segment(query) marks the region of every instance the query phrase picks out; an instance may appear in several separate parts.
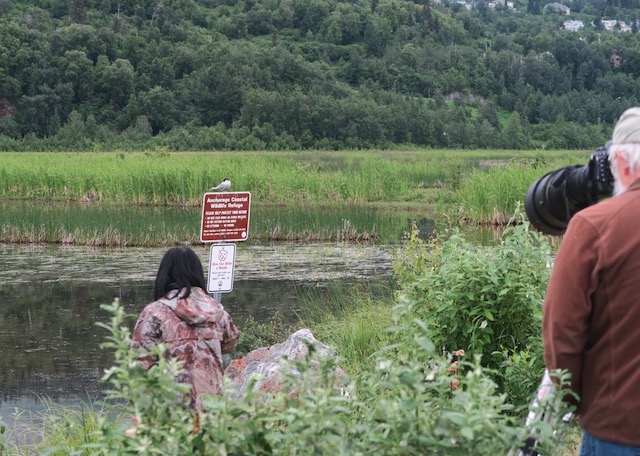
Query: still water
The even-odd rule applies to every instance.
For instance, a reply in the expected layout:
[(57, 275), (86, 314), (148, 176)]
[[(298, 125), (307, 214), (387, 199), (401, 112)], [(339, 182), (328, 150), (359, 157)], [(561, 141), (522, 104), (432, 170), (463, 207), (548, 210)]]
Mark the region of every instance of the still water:
[[(43, 407), (41, 398), (46, 397), (55, 403), (69, 405), (96, 400), (104, 386), (98, 380), (112, 361), (111, 354), (98, 347), (105, 340), (106, 331), (96, 326), (96, 322), (108, 320), (109, 315), (99, 307), (118, 298), (127, 311), (135, 317), (151, 299), (155, 274), (166, 248), (133, 248), (113, 249), (52, 245), (29, 246), (19, 245), (0, 245), (0, 417), (9, 425), (14, 409), (36, 411)], [(256, 245), (237, 243), (233, 290), (222, 295), (222, 302), (240, 328), (248, 318), (265, 323), (278, 314), (284, 321), (294, 321), (300, 314), (305, 301), (301, 296), (312, 291), (316, 296), (335, 287), (345, 287), (365, 283), (380, 283), (390, 280), (393, 245), (303, 244)], [(209, 247), (195, 246), (207, 273), (209, 257)]]

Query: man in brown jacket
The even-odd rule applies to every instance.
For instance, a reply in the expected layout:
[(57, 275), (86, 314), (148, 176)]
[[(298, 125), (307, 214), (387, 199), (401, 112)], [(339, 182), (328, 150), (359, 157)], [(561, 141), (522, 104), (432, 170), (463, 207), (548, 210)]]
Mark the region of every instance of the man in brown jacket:
[(550, 370), (565, 369), (571, 373), (571, 388), (579, 397), (576, 414), (584, 431), (580, 455), (640, 455), (640, 107), (626, 110), (616, 124), (608, 151), (610, 164), (615, 183), (614, 196), (580, 211), (572, 217), (560, 245), (549, 282), (544, 304), (543, 337), (546, 367)]

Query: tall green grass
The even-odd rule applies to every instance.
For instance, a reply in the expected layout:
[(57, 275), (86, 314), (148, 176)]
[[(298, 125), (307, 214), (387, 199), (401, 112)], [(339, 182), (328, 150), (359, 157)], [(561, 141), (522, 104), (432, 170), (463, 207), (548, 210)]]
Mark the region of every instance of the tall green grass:
[[(262, 213), (252, 209), (251, 239), (263, 241), (396, 241), (407, 228), (407, 224), (386, 231), (396, 233), (389, 238), (383, 226), (390, 217), (382, 216), (388, 209), (421, 211), (417, 218), (447, 216), (450, 220), (481, 224), (504, 225), (523, 202), (528, 186), (547, 171), (572, 164), (587, 164), (589, 151), (465, 151), (443, 150), (307, 152), (250, 152), (170, 153), (160, 150), (143, 153), (0, 153), (0, 203), (12, 200), (44, 202), (45, 206), (41, 213), (13, 208), (14, 203), (3, 205), (0, 229), (0, 242), (52, 242), (84, 245), (143, 246), (199, 243), (200, 214), (195, 214), (205, 192), (227, 176), (233, 181), (232, 191), (251, 191), (253, 208), (264, 207)], [(352, 215), (356, 206), (383, 209), (366, 221)], [(151, 215), (140, 211), (140, 206), (177, 208), (175, 213)], [(305, 222), (302, 212), (313, 214)], [(322, 214), (328, 206), (334, 215)], [(50, 203), (62, 203), (66, 205), (46, 207)], [(84, 204), (80, 211), (71, 203)], [(283, 216), (286, 211), (298, 214)]]
[(504, 225), (511, 218), (518, 208), (523, 208), (526, 193), (530, 184), (543, 175), (538, 169), (511, 165), (504, 168), (496, 168), (486, 172), (474, 171), (464, 179), (456, 195), (456, 199), (459, 205), (457, 209), (461, 219), (483, 224)]
[(370, 156), (346, 157), (338, 167), (325, 167), (311, 155), (216, 153), (117, 153), (6, 153), (0, 154), (0, 197), (27, 199), (41, 198), (57, 200), (92, 201), (111, 201), (121, 203), (153, 205), (199, 205), (204, 192), (227, 176), (233, 183), (232, 191), (251, 191), (253, 200), (275, 203), (343, 201), (356, 202), (401, 200), (421, 182), (434, 182), (443, 176), (443, 165), (427, 160), (414, 160), (394, 159), (372, 152)]
[(125, 421), (122, 412), (122, 407), (111, 406), (101, 401), (83, 402), (77, 407), (73, 407), (57, 404), (48, 398), (40, 398), (44, 405), (43, 410), (36, 412), (17, 409), (12, 417), (13, 425), (4, 427), (4, 432), (0, 434), (0, 455), (24, 456), (39, 454), (45, 454), (55, 456), (64, 456), (72, 454), (91, 454), (90, 450), (78, 453), (79, 448), (92, 445), (96, 439), (96, 432), (106, 423), (113, 427), (114, 431)]
[[(250, 152), (171, 153), (161, 151), (144, 153), (0, 153), (0, 198), (70, 200), (87, 202), (100, 201), (146, 205), (200, 205), (203, 193), (226, 177), (231, 179), (233, 191), (250, 191), (254, 201), (281, 204), (340, 201), (353, 202), (390, 202), (423, 201), (426, 188), (437, 186), (489, 160), (501, 162), (515, 159), (533, 159), (540, 152), (506, 151), (439, 151), (425, 150), (405, 151), (289, 152)], [(553, 153), (557, 158), (568, 153)]]
[(336, 349), (343, 359), (342, 366), (349, 375), (357, 376), (365, 372), (373, 371), (375, 367), (375, 355), (385, 347), (398, 342), (398, 336), (386, 330), (392, 325), (392, 310), (394, 302), (393, 292), (389, 284), (377, 287), (369, 288), (357, 286), (346, 289), (332, 289), (327, 297), (320, 298), (311, 293), (301, 296), (301, 301), (306, 301), (302, 308), (306, 309), (301, 317), (300, 325), (310, 327), (315, 337), (324, 343)]
[(549, 171), (557, 169), (574, 164), (587, 164), (589, 155), (575, 152), (565, 155), (560, 155), (547, 159), (544, 155), (535, 159), (513, 160), (501, 166), (492, 166), (487, 169), (476, 168), (464, 176), (453, 198), (454, 203), (452, 211), (464, 222), (470, 222), (480, 224), (505, 225), (519, 209), (523, 209), (526, 194), (530, 185)]

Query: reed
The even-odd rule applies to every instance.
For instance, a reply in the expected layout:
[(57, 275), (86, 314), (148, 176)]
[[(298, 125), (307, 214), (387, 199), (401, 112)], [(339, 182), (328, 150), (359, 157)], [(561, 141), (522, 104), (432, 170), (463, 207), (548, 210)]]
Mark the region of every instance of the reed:
[[(137, 153), (0, 153), (0, 207), (3, 215), (0, 225), (0, 242), (39, 243), (57, 243), (100, 246), (149, 246), (199, 243), (200, 206), (204, 192), (225, 177), (230, 177), (235, 191), (251, 191), (253, 208), (264, 207), (264, 211), (252, 214), (251, 239), (258, 241), (344, 241), (353, 242), (386, 241), (393, 231), (395, 242), (408, 225), (399, 218), (388, 229), (383, 226), (390, 218), (383, 213), (400, 208), (418, 210), (417, 219), (436, 210), (464, 222), (499, 225), (506, 223), (523, 199), (528, 185), (548, 170), (571, 164), (587, 162), (589, 152), (579, 151), (465, 151), (411, 150), (407, 151), (287, 152), (251, 152), (169, 153), (165, 151)], [(376, 208), (376, 213), (365, 222), (352, 217), (354, 206)], [(301, 213), (322, 214), (311, 218), (299, 217)], [(298, 214), (282, 217), (283, 208)], [(164, 208), (171, 211), (153, 213), (153, 208)], [(336, 214), (328, 217), (319, 207)], [(34, 207), (18, 204), (26, 200)]]
[(232, 191), (251, 191), (253, 200), (281, 203), (312, 201), (342, 201), (357, 202), (403, 200), (411, 187), (415, 188), (419, 182), (431, 182), (443, 177), (442, 163), (399, 156), (392, 158), (373, 153), (369, 156), (339, 156), (339, 166), (326, 166), (310, 154), (286, 154), (266, 153), (262, 154), (198, 153), (153, 154), (135, 153), (119, 154), (97, 153), (4, 153), (0, 155), (0, 197), (17, 199), (39, 199), (88, 202), (99, 201), (146, 205), (200, 206), (203, 193), (227, 176), (233, 181)]
[(89, 402), (82, 401), (78, 407), (73, 407), (57, 404), (48, 398), (40, 398), (44, 406), (43, 410), (36, 412), (31, 412), (17, 409), (12, 418), (12, 425), (6, 427), (6, 433), (0, 437), (0, 454), (10, 456), (17, 456), (37, 454), (60, 455), (78, 454), (79, 449), (92, 444), (96, 437), (95, 433), (99, 431), (101, 421), (107, 423), (116, 430), (124, 420), (121, 411), (115, 407), (107, 405), (97, 399)]
[(342, 289), (333, 289), (321, 297), (310, 292), (299, 298), (306, 303), (302, 307), (306, 309), (301, 317), (301, 325), (310, 327), (316, 338), (334, 348), (341, 355), (341, 366), (350, 376), (357, 376), (364, 372), (369, 372), (375, 369), (375, 359), (374, 354), (397, 341), (397, 336), (385, 330), (392, 324), (393, 293), (389, 284), (369, 289), (365, 285)]
[(574, 152), (563, 155), (553, 155), (541, 162), (529, 159), (525, 160), (512, 160), (506, 163), (494, 164), (490, 165), (485, 168), (476, 168), (464, 176), (454, 196), (454, 212), (462, 223), (469, 223), (500, 226), (506, 225), (517, 211), (523, 210), (525, 196), (530, 185), (549, 171), (573, 164), (586, 164), (588, 160), (588, 154)]
[[(201, 209), (196, 207), (173, 207), (127, 206), (111, 204), (55, 203), (40, 201), (0, 201), (0, 243), (57, 243), (75, 245), (122, 247), (133, 246), (165, 246), (185, 244), (194, 245), (200, 244)], [(315, 242), (398, 242), (401, 234), (409, 225), (409, 219), (425, 217), (424, 213), (403, 211), (391, 211), (336, 203), (329, 206), (277, 206), (252, 204), (249, 236), (249, 240), (259, 242), (282, 241)]]
[[(479, 166), (484, 160), (507, 161), (515, 157), (532, 159), (540, 152), (488, 151), (444, 151), (418, 150), (414, 151), (280, 152), (250, 152), (169, 153), (165, 151), (138, 153), (0, 153), (0, 197), (16, 199), (36, 199), (89, 202), (100, 201), (142, 205), (200, 206), (203, 193), (227, 176), (233, 181), (233, 191), (250, 191), (254, 201), (281, 204), (340, 201), (346, 202), (409, 201), (420, 200), (423, 189), (440, 185), (452, 174)], [(464, 164), (460, 167), (451, 167), (452, 160)]]

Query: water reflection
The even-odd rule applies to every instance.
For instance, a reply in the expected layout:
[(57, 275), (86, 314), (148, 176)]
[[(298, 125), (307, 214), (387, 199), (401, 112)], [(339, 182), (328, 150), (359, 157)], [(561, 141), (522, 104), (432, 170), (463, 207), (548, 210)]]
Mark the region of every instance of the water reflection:
[[(184, 207), (122, 206), (111, 204), (88, 205), (79, 203), (66, 203), (46, 201), (12, 201), (0, 200), (0, 242), (32, 241), (45, 242), (63, 242), (79, 245), (139, 245), (143, 246), (169, 244), (175, 241), (198, 244), (202, 212), (200, 207)], [(398, 209), (387, 210), (355, 205), (329, 207), (309, 206), (272, 206), (253, 204), (251, 210), (250, 237), (252, 241), (285, 240), (321, 240), (334, 241), (353, 238), (374, 237), (378, 243), (392, 244), (397, 242), (417, 219), (428, 233), (434, 228), (428, 208), (423, 212)]]
[[(153, 281), (165, 248), (100, 249), (70, 246), (24, 246), (0, 245), (0, 405), (0, 417), (9, 423), (14, 406), (35, 411), (41, 406), (38, 396), (48, 397), (57, 403), (98, 397), (102, 388), (98, 381), (104, 369), (111, 365), (112, 355), (98, 347), (107, 333), (95, 324), (110, 317), (99, 307), (118, 298), (129, 313), (135, 316), (152, 298)], [(277, 314), (285, 321), (293, 321), (302, 310), (300, 296), (309, 288), (317, 295), (332, 286), (344, 286), (365, 282), (379, 283), (389, 279), (392, 247), (333, 244), (300, 245), (296, 244), (262, 245), (238, 244), (233, 292), (222, 295), (222, 301), (240, 327), (249, 318), (264, 322)], [(196, 246), (196, 250), (207, 269), (209, 251), (207, 246)]]

